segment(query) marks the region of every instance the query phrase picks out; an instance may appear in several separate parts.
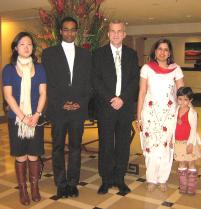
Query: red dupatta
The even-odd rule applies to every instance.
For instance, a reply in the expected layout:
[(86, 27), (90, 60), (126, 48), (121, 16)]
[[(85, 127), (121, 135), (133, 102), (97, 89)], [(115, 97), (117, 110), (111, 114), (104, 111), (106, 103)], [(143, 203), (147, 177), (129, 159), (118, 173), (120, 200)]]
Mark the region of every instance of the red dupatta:
[(163, 68), (159, 66), (157, 62), (152, 61), (146, 64), (158, 74), (165, 74), (170, 73), (176, 69), (178, 67), (174, 64), (172, 64), (167, 67), (169, 68)]

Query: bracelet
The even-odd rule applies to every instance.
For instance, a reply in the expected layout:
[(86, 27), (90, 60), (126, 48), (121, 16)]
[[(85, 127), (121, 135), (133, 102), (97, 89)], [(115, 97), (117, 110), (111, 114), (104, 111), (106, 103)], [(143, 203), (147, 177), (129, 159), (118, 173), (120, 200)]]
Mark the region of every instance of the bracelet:
[(36, 111), (37, 115), (38, 113), (40, 117), (42, 114), (41, 112)]
[(26, 116), (24, 115), (22, 119), (21, 120), (22, 123), (23, 121), (24, 120)]
[(141, 120), (136, 120), (136, 123), (141, 123), (143, 121)]

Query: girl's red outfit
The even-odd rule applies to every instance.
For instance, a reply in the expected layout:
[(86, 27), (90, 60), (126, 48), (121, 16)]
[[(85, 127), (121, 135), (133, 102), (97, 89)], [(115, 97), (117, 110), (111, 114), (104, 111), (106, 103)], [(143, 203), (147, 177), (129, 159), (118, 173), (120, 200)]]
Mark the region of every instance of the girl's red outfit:
[(190, 131), (191, 129), (190, 124), (188, 119), (188, 115), (189, 111), (188, 111), (181, 116), (180, 115), (178, 112), (177, 121), (176, 129), (175, 133), (175, 137), (177, 141), (187, 141), (190, 135)]

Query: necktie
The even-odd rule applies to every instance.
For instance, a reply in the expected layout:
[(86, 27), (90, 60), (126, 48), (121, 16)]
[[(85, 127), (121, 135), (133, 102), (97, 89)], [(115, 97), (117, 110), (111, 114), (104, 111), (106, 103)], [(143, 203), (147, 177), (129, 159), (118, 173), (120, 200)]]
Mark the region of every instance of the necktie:
[(115, 62), (116, 74), (117, 78), (116, 87), (116, 93), (115, 91), (116, 96), (119, 96), (121, 92), (121, 60), (119, 51), (118, 50), (116, 51)]

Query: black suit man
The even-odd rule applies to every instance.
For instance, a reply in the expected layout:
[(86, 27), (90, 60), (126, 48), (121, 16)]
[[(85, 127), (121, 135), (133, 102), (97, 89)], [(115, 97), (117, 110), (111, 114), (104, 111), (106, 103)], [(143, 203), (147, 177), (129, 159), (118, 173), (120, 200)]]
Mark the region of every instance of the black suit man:
[(97, 192), (100, 194), (105, 194), (111, 186), (117, 186), (121, 194), (125, 194), (131, 191), (125, 183), (124, 178), (129, 158), (131, 129), (135, 111), (134, 104), (137, 99), (139, 78), (138, 59), (135, 51), (123, 45), (122, 42), (126, 35), (124, 23), (116, 21), (109, 24), (108, 36), (110, 41), (110, 44), (104, 46), (95, 51), (93, 58), (93, 72), (92, 76), (94, 89), (97, 96), (98, 118), (99, 140), (99, 173), (102, 179), (102, 184)]
[[(57, 196), (58, 198), (70, 196), (78, 196), (79, 194), (77, 187), (80, 175), (81, 155), (81, 143), (83, 132), (83, 125), (88, 113), (88, 102), (91, 88), (90, 85), (91, 56), (88, 50), (80, 48), (74, 45), (74, 42), (78, 26), (76, 20), (70, 17), (67, 17), (62, 20), (60, 32), (62, 38), (62, 42), (60, 45), (48, 48), (43, 51), (42, 58), (42, 62), (46, 70), (47, 76), (48, 91), (47, 89), (48, 99), (47, 114), (52, 124), (53, 146), (52, 154), (54, 178), (57, 189)], [(65, 139), (67, 130), (69, 137), (69, 147), (68, 168), (66, 173), (65, 164), (64, 150), (65, 144)]]

